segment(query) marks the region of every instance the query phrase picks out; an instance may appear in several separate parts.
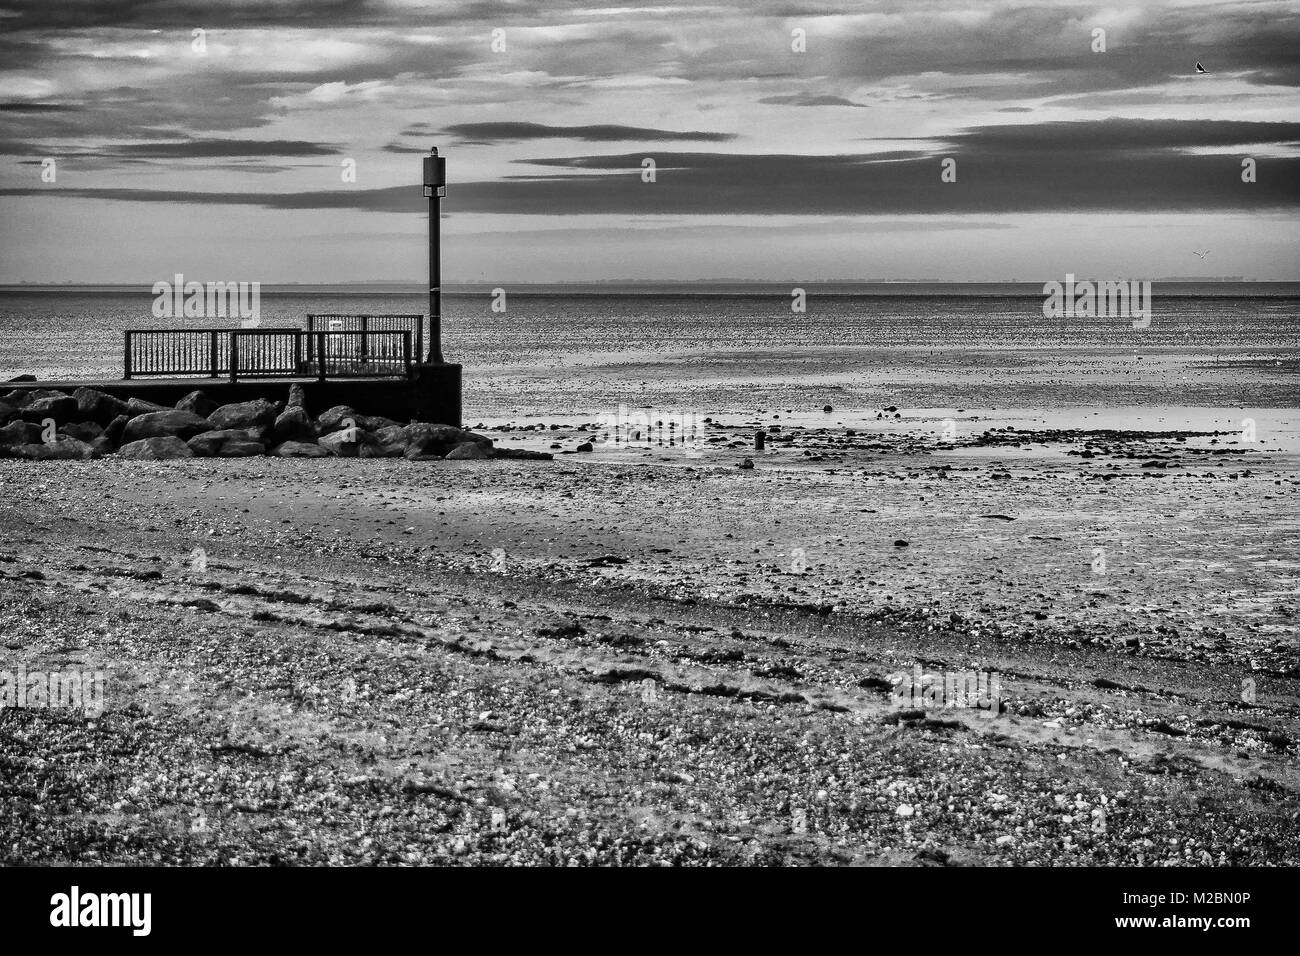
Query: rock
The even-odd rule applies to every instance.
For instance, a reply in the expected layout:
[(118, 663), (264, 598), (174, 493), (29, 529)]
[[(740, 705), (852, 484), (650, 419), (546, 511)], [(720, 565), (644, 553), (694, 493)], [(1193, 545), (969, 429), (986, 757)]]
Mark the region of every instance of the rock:
[(17, 420), (0, 428), (0, 447), (14, 447), (40, 441), (42, 430), (41, 426), (20, 420)]
[(905, 540), (901, 539), (894, 540), (894, 546), (900, 548), (909, 546), (909, 542)]
[(266, 446), (262, 443), (243, 440), (232, 440), (222, 446), (218, 453), (218, 457), (243, 457), (266, 454)]
[(416, 422), (403, 427), (401, 433), (407, 444), (406, 457), (411, 458), (421, 454), (442, 457), (453, 448), (466, 441), (483, 441), (482, 436), (476, 436), (455, 426)]
[(339, 430), (344, 420), (350, 418), (360, 427), (362, 416), (350, 406), (338, 405), (329, 409), (318, 417), (317, 422), (321, 433), (325, 434)]
[(594, 448), (593, 444), (590, 442), (585, 442), (578, 445), (575, 449), (576, 452), (581, 453), (588, 453), (593, 452)]
[(20, 410), (20, 416), (26, 421), (40, 425), (46, 418), (53, 419), (59, 426), (73, 421), (78, 417), (78, 401), (70, 396), (60, 394), (57, 398), (53, 396), (37, 398)]
[(900, 804), (896, 809), (896, 815), (903, 817), (909, 817), (915, 815), (915, 810), (913, 806), (906, 804)]
[(364, 415), (356, 417), (356, 424), (364, 429), (373, 433), (385, 428), (396, 427), (402, 427), (400, 423), (383, 416), (379, 416)]
[(147, 413), (169, 410), (164, 406), (133, 396), (127, 400), (126, 405), (125, 413), (130, 419)]
[(754, 469), (754, 464), (751, 458), (745, 458), (739, 463), (737, 467), (743, 469)]
[(175, 408), (179, 410), (188, 411), (205, 418), (211, 415), (218, 407), (216, 403), (206, 396), (202, 390), (196, 390), (189, 393), (176, 403)]
[(373, 432), (376, 442), (382, 445), (399, 445), (404, 450), (408, 442), (404, 432), (404, 426), (394, 425), (381, 428)]
[(0, 425), (6, 424), (19, 414), (17, 406), (0, 400)]
[(128, 442), (117, 451), (119, 455), (127, 459), (156, 460), (194, 457), (194, 452), (180, 439), (173, 436), (159, 436)]
[(490, 450), (478, 443), (470, 441), (459, 444), (446, 454), (445, 459), (452, 460), (487, 459), (491, 457)]
[(378, 448), (372, 436), (359, 428), (339, 430), (320, 437), (317, 441), (318, 445), (332, 454), (342, 457), (354, 457), (359, 454), (361, 446), (372, 446)]
[(272, 454), (279, 457), (304, 457), (311, 458), (330, 457), (331, 453), (327, 450), (314, 443), (294, 441), (286, 441), (275, 448)]
[(496, 459), (519, 460), (553, 460), (554, 456), (546, 452), (540, 452), (522, 449), (500, 448), (492, 448), (491, 457)]
[(31, 401), (31, 396), (28, 391), (15, 389), (0, 397), (0, 400), (16, 408), (21, 408)]
[(290, 409), (297, 408), (305, 410), (306, 406), (306, 400), (305, 391), (300, 383), (294, 383), (290, 385), (288, 400), (286, 404), (286, 411)]
[(122, 438), (123, 443), (133, 443), (143, 439), (159, 437), (175, 437), (182, 442), (195, 435), (211, 429), (209, 421), (191, 412), (168, 409), (143, 414), (132, 417), (125, 427)]
[(93, 422), (102, 426), (106, 426), (117, 417), (127, 413), (127, 402), (99, 390), (87, 387), (80, 387), (74, 391), (73, 396), (78, 402), (78, 421)]
[(275, 405), (264, 399), (257, 399), (249, 402), (228, 404), (220, 407), (208, 415), (208, 424), (211, 429), (216, 430), (235, 428), (250, 428), (258, 426), (273, 426), (277, 416)]
[(289, 441), (313, 441), (317, 435), (315, 426), (311, 418), (303, 407), (290, 405), (276, 417), (273, 426), (273, 434), (280, 442)]
[(258, 442), (269, 448), (280, 443), (275, 437), (273, 425), (260, 425), (246, 429), (248, 440)]
[(187, 443), (196, 456), (211, 456), (218, 455), (226, 444), (233, 442), (247, 442), (251, 440), (248, 431), (241, 429), (222, 429), (205, 431), (190, 438)]
[(103, 437), (107, 439), (115, 447), (121, 443), (125, 428), (129, 421), (129, 417), (125, 414), (121, 414), (115, 418), (106, 426)]
[(113, 453), (117, 445), (105, 436), (101, 436), (91, 441), (90, 446), (94, 453), (91, 457), (98, 457)]
[(64, 436), (57, 436), (54, 441), (27, 444), (21, 446), (16, 450), (19, 456), (33, 460), (81, 460), (97, 457), (95, 450), (88, 443)]
[(828, 404), (823, 406), (823, 412), (828, 413), (833, 412), (833, 407)]
[(406, 448), (405, 444), (367, 444), (359, 446), (359, 456), (365, 458), (380, 458), (403, 457)]
[(84, 421), (67, 424), (61, 430), (63, 434), (87, 443), (91, 442), (100, 437), (104, 434), (104, 428), (92, 421)]

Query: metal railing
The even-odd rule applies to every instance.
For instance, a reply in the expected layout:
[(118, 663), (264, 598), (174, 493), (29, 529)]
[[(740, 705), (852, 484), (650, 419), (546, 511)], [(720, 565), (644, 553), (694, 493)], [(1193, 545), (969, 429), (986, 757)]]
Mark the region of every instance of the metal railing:
[(423, 332), (424, 316), (419, 314), (307, 314), (307, 332), (312, 333), (322, 331), (337, 332), (412, 331), (414, 352), (417, 358), (423, 356)]
[(413, 343), (411, 330), (395, 331), (317, 331), (306, 333), (306, 366), (315, 370), (319, 377), (346, 377), (406, 374), (413, 364)]
[(411, 330), (309, 332), (295, 328), (269, 329), (209, 330), (129, 330), (125, 332), (124, 377), (128, 379), (149, 376), (179, 377), (201, 375), (213, 378), (228, 376), (233, 383), (241, 378), (289, 377), (375, 377), (408, 375), (416, 357)]

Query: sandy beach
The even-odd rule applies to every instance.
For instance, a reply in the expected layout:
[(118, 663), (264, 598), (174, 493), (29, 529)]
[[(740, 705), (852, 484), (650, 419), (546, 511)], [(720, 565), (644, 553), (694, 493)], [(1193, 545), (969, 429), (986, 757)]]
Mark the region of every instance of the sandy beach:
[[(553, 451), (554, 461), (277, 460), (0, 462), (0, 622), (6, 667), (104, 669), (107, 704), (98, 718), (52, 709), (9, 710), (0, 724), (0, 861), (7, 863), (300, 863), (1296, 865), (1300, 860), (1300, 646), (1295, 615), (1300, 460), (1279, 426), (1262, 445), (1201, 422), (1119, 431), (1081, 417), (1016, 425), (965, 420), (955, 441), (882, 419), (822, 423), (804, 408), (754, 452), (752, 423), (734, 414), (710, 425), (699, 449), (578, 447), (596, 432), (579, 418), (483, 422), (497, 445)], [(1003, 713), (989, 721), (970, 710), (891, 707), (891, 676), (914, 667), (1000, 673)], [(1260, 411), (1261, 420), (1291, 422), (1286, 410)]]

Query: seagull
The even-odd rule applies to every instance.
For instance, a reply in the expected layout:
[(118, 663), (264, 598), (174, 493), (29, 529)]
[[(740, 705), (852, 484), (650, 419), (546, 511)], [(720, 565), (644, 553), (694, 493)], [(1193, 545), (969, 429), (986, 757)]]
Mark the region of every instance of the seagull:
[(1194, 254), (1201, 259), (1205, 259), (1209, 254), (1210, 250), (1205, 250), (1205, 252), (1198, 252), (1193, 250)]
[(1198, 60), (1195, 65), (1196, 72), (1199, 74), (1208, 74), (1209, 71), (1206, 70)]

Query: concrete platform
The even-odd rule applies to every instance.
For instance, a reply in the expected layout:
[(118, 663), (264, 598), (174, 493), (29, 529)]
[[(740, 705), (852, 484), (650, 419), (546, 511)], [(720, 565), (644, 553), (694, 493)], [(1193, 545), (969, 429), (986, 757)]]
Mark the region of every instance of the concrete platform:
[(273, 402), (286, 400), (290, 384), (298, 384), (304, 389), (307, 410), (314, 416), (336, 405), (349, 405), (363, 414), (385, 416), (403, 422), (410, 420), (461, 426), (461, 398), (462, 366), (458, 364), (415, 365), (411, 377), (380, 377), (321, 379), (313, 377), (242, 378), (234, 384), (225, 378), (200, 377), (99, 380), (17, 381), (0, 383), (0, 394), (13, 390), (55, 389), (71, 394), (77, 387), (91, 387), (123, 399), (133, 396), (168, 407), (193, 390), (201, 390), (220, 405), (263, 398)]

